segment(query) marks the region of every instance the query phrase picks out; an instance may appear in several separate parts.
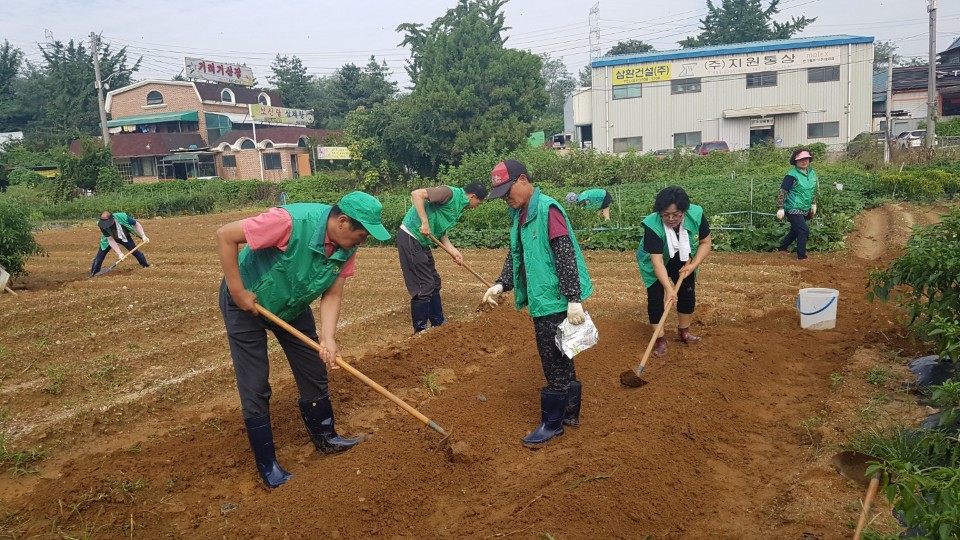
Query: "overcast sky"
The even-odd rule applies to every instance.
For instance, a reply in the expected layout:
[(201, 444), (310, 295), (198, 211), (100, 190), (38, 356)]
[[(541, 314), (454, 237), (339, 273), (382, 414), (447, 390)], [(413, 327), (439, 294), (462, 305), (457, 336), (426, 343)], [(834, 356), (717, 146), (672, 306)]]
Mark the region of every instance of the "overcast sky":
[[(94, 30), (115, 47), (127, 46), (132, 57), (143, 56), (143, 64), (136, 78), (170, 78), (182, 71), (184, 55), (217, 61), (245, 63), (252, 67), (259, 82), (266, 85), (270, 63), (277, 53), (299, 56), (313, 75), (328, 75), (348, 61), (362, 66), (372, 53), (389, 64), (396, 80), (408, 84), (403, 67), (409, 51), (397, 46), (403, 37), (394, 30), (403, 22), (429, 23), (455, 4), (455, 0), (374, 1), (364, 0), (299, 2), (252, 0), (189, 1), (183, 0), (0, 0), (0, 40), (7, 39), (26, 53), (28, 59), (37, 63), (41, 58), (37, 45), (53, 40), (86, 39)], [(904, 56), (927, 55), (927, 0), (781, 0), (778, 21), (801, 15), (818, 18), (801, 36), (819, 36), (839, 34), (870, 36), (895, 42)], [(562, 58), (574, 76), (589, 59), (590, 10), (596, 0), (510, 0), (505, 7), (510, 46)], [(641, 39), (661, 50), (678, 49), (676, 41), (698, 33), (699, 20), (706, 12), (706, 0), (600, 0), (598, 19), (603, 53), (619, 40)], [(942, 50), (960, 35), (960, 0), (938, 0), (938, 50)]]

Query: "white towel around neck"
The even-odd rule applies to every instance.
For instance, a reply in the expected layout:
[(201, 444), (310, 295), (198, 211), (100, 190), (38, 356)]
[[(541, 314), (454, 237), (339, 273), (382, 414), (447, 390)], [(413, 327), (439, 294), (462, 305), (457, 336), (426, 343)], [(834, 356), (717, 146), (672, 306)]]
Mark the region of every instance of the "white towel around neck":
[(671, 227), (665, 225), (665, 233), (668, 250), (671, 259), (679, 252), (681, 261), (685, 262), (689, 260), (691, 251), (689, 235), (685, 229), (681, 228), (681, 234), (679, 234)]
[(122, 242), (127, 242), (127, 237), (123, 228), (116, 218), (114, 220), (117, 233), (117, 238)]

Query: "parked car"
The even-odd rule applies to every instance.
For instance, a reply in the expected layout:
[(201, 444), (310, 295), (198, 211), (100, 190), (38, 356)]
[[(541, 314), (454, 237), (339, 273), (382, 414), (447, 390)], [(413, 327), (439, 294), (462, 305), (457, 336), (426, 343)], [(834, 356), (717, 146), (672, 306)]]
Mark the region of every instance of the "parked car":
[(859, 155), (870, 150), (875, 147), (882, 147), (885, 141), (885, 132), (861, 132), (847, 145), (847, 150), (850, 155)]
[(725, 141), (706, 141), (708, 142), (703, 142), (695, 146), (693, 152), (699, 155), (706, 155), (712, 152), (730, 152), (730, 148)]
[(674, 149), (663, 149), (659, 150), (653, 151), (653, 155), (659, 160), (671, 158), (675, 154), (676, 150)]
[(924, 146), (927, 130), (913, 130), (911, 131), (904, 132), (897, 136), (897, 145), (901, 148), (918, 148)]

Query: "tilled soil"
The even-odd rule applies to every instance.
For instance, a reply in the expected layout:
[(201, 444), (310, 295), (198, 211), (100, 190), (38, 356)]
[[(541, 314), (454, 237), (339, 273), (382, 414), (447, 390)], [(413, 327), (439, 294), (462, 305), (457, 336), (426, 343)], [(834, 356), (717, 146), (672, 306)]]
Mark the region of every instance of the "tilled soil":
[[(589, 252), (585, 255), (597, 293), (584, 304), (599, 326), (601, 342), (575, 359), (584, 388), (582, 423), (539, 451), (524, 449), (518, 442), (539, 420), (539, 387), (544, 384), (528, 315), (507, 305), (482, 313), (475, 309), (485, 287), (438, 253), (449, 324), (411, 339), (407, 298), (394, 249), (363, 248), (358, 255), (358, 275), (349, 281), (337, 339), (352, 364), (452, 433), (447, 441), (341, 370), (332, 374), (331, 390), (340, 433), (367, 439), (346, 454), (326, 458), (316, 454), (299, 418), (296, 389), (279, 347), (272, 341), (274, 433), (280, 462), (295, 478), (273, 492), (260, 485), (245, 435), (216, 297), (220, 276), (212, 233), (219, 225), (250, 213), (144, 220), (151, 242), (144, 250), (154, 267), (140, 270), (131, 258), (108, 275), (84, 280), (98, 241), (93, 223), (37, 234), (50, 256), (30, 261), (31, 277), (15, 285), (20, 296), (0, 295), (0, 400), (7, 450), (42, 449), (48, 453), (33, 475), (0, 475), (0, 537), (103, 538), (638, 538), (841, 538), (850, 536), (860, 490), (829, 469), (830, 449), (857, 420), (845, 416), (871, 389), (837, 392), (830, 375), (845, 373), (850, 384), (888, 350), (911, 350), (889, 307), (865, 301), (866, 273), (889, 262), (909, 235), (909, 225), (935, 220), (930, 210), (895, 205), (866, 214), (848, 252), (817, 255), (808, 263), (778, 254), (713, 254), (700, 272), (695, 329), (705, 340), (695, 348), (671, 340), (668, 357), (648, 362), (642, 389), (621, 387), (619, 372), (637, 364), (650, 337), (645, 300), (632, 253)], [(840, 289), (837, 328), (820, 332), (801, 331), (794, 305), (798, 288), (815, 286)], [(466, 262), (492, 281), (501, 268), (504, 251), (466, 250)], [(810, 418), (837, 418), (826, 437)], [(878, 524), (889, 523), (889, 510), (880, 502)]]

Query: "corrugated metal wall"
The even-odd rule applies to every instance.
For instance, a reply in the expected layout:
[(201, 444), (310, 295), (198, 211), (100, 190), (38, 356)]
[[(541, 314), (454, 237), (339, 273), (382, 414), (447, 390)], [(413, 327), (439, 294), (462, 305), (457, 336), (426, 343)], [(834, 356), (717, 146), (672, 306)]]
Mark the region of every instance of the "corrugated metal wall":
[[(778, 71), (777, 86), (746, 88), (746, 74), (701, 77), (701, 93), (671, 94), (671, 81), (643, 83), (641, 97), (613, 100), (611, 82), (613, 66), (593, 68), (593, 85), (590, 95), (590, 111), (575, 110), (575, 118), (592, 118), (595, 149), (611, 152), (614, 138), (643, 137), (643, 151), (673, 148), (673, 133), (701, 132), (702, 141), (725, 140), (732, 149), (747, 148), (750, 142), (750, 118), (726, 118), (723, 112), (738, 109), (798, 104), (804, 112), (774, 116), (774, 136), (784, 146), (815, 142), (831, 144), (848, 142), (860, 132), (871, 130), (873, 43), (843, 45), (824, 49), (840, 49), (840, 81), (809, 83), (807, 69), (800, 67)], [(809, 139), (806, 132), (808, 123), (839, 122), (839, 136)], [(584, 106), (584, 95), (574, 97), (574, 105), (578, 110)], [(727, 61), (734, 56), (718, 56), (711, 59)], [(810, 48), (790, 52), (812, 51), (817, 48)], [(702, 62), (712, 58), (697, 58)]]

